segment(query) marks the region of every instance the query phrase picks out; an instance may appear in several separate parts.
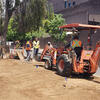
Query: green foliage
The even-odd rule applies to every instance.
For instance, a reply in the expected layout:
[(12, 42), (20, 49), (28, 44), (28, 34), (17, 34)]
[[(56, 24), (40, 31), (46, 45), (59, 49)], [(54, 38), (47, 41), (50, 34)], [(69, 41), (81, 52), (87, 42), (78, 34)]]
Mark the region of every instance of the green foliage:
[(66, 35), (64, 31), (61, 35), (61, 31), (59, 30), (59, 26), (66, 24), (65, 23), (65, 21), (61, 14), (54, 14), (54, 12), (52, 4), (48, 4), (47, 7), (47, 17), (44, 21), (44, 27), (47, 33), (49, 33), (54, 40), (55, 41), (57, 42), (58, 41), (66, 42), (65, 41), (64, 39), (66, 38)]
[(9, 22), (8, 26), (7, 39), (9, 41), (23, 40), (24, 42), (25, 38), (25, 33), (21, 33), (17, 31), (18, 29), (18, 24), (14, 18), (15, 17), (12, 17)]
[(47, 19), (46, 18), (43, 22), (44, 29), (45, 29), (48, 34), (49, 29), (50, 21)]
[(49, 21), (53, 19), (54, 17), (54, 10), (52, 4), (47, 4), (47, 17)]
[(39, 31), (34, 31), (26, 33), (25, 38), (27, 40), (32, 40), (33, 37), (38, 37), (39, 38), (43, 36), (44, 34), (45, 36), (45, 30), (41, 27), (40, 26)]
[(13, 40), (14, 41), (16, 37), (17, 33), (16, 28), (13, 27), (14, 20), (15, 19), (11, 18), (8, 25), (8, 29), (7, 36), (7, 40)]
[[(47, 33), (49, 33), (54, 40), (57, 41), (63, 41), (64, 43), (64, 38), (66, 37), (64, 31), (62, 35), (61, 36), (61, 31), (59, 30), (59, 26), (64, 25), (65, 21), (61, 14), (54, 14), (53, 9), (54, 8), (50, 5), (49, 4), (46, 11), (46, 0), (29, 0), (27, 4), (27, 0), (24, 1), (26, 2), (21, 3), (21, 5), (19, 6), (19, 10), (17, 11), (16, 12), (14, 17), (10, 19), (10, 21), (8, 27), (7, 40), (13, 40), (11, 41), (19, 40), (23, 41), (26, 40), (30, 40), (34, 37), (41, 37)], [(15, 2), (18, 3), (15, 5), (19, 5), (19, 4), (19, 2)]]
[(46, 31), (48, 31), (48, 32), (55, 41), (63, 41), (65, 37), (65, 33), (63, 32), (62, 36), (61, 33), (60, 29), (59, 31), (59, 26), (64, 25), (65, 22), (64, 17), (63, 19), (61, 14), (55, 14), (54, 18), (50, 21), (46, 21), (45, 28), (46, 26)]
[[(16, 16), (14, 16), (12, 20), (12, 17), (8, 26), (8, 30), (7, 37), (8, 40), (28, 40), (33, 38), (31, 37), (41, 37), (45, 32), (46, 31), (42, 28), (43, 24), (43, 19), (45, 19), (46, 11), (46, 0), (28, 0), (30, 1), (24, 0), (19, 7), (19, 10), (16, 10)], [(18, 1), (17, 4), (19, 3)]]
[(18, 26), (18, 22), (17, 24), (16, 20), (13, 19), (15, 18), (11, 18), (9, 22), (7, 36), (7, 40), (12, 41), (20, 40), (21, 41), (30, 40), (34, 37), (38, 37), (38, 38), (43, 36), (45, 33), (45, 31), (41, 26), (38, 31), (35, 31), (33, 30), (29, 32), (25, 33), (21, 33), (17, 31)]
[(32, 31), (32, 30), (36, 31), (40, 29), (39, 28), (43, 26), (42, 20), (45, 19), (46, 11), (46, 0), (30, 0), (27, 2), (25, 1), (27, 0), (25, 0), (24, 4), (23, 2), (19, 9), (20, 11), (21, 12), (17, 12), (17, 16), (16, 20), (18, 23), (19, 28), (19, 32), (27, 33)]
[(46, 0), (34, 0), (34, 4), (32, 5), (31, 9), (33, 13), (32, 13), (34, 25), (33, 26), (34, 30), (39, 30), (39, 27), (42, 26), (42, 21), (45, 17), (46, 13)]

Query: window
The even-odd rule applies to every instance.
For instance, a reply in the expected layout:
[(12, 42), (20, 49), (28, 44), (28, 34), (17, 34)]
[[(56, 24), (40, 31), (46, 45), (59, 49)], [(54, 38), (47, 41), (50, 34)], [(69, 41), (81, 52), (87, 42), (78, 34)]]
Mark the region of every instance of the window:
[(71, 7), (71, 3), (68, 3), (68, 7)]
[(64, 3), (65, 8), (67, 8), (67, 0), (65, 0)]
[(75, 0), (74, 2), (73, 0), (73, 6), (77, 5), (76, 4)]

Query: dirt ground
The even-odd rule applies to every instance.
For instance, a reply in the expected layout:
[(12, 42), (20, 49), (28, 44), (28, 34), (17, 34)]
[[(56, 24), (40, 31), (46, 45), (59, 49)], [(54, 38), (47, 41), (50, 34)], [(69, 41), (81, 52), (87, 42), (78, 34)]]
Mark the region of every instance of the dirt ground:
[(75, 77), (71, 78), (67, 78), (65, 81), (65, 77), (64, 77), (57, 75), (55, 70), (52, 71), (44, 69), (43, 67), (37, 67), (32, 65), (32, 63), (23, 62), (16, 60), (0, 60), (0, 100), (100, 100), (100, 78), (96, 77), (92, 80), (79, 78)]

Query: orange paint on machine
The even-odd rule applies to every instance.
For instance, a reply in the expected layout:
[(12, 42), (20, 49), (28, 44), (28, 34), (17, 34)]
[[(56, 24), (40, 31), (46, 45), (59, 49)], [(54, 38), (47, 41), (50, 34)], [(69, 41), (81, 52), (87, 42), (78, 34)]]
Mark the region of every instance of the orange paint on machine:
[[(79, 75), (81, 74), (86, 76), (89, 77), (93, 75), (95, 72), (96, 74), (99, 65), (100, 59), (100, 41), (97, 42), (96, 45), (95, 49), (93, 49), (91, 48), (91, 44), (88, 44), (89, 49), (85, 49), (81, 46), (84, 45), (80, 42), (79, 41), (81, 40), (76, 40), (78, 41), (71, 42), (72, 44), (72, 48), (70, 44), (62, 48), (52, 48), (54, 47), (50, 48), (47, 45), (44, 49), (41, 56), (41, 61), (44, 61), (45, 63), (45, 68), (48, 69), (52, 69), (52, 67), (56, 67), (57, 71), (58, 74), (61, 75), (65, 76), (65, 75), (69, 77), (72, 73), (75, 73)], [(75, 34), (79, 31), (80, 34), (81, 30), (88, 30), (89, 32), (89, 33), (88, 37), (89, 35), (91, 38), (92, 33), (91, 35), (90, 32), (92, 32), (97, 29), (100, 29), (100, 26), (94, 25), (90, 25), (74, 23), (75, 24), (69, 24), (58, 27), (61, 29), (63, 29), (63, 31), (65, 31), (69, 32), (69, 31), (74, 34)], [(79, 52), (75, 52), (79, 49), (81, 50), (80, 55), (80, 56), (77, 53)], [(52, 52), (49, 51), (52, 50)], [(89, 39), (91, 39), (90, 37)], [(73, 41), (73, 39), (71, 40)], [(77, 57), (79, 56), (79, 58)]]

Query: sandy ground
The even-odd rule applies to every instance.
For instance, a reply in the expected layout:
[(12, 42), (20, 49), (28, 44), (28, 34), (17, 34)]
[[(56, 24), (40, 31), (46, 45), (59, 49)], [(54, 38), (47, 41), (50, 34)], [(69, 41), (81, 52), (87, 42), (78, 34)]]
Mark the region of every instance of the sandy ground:
[(0, 100), (100, 100), (100, 78), (96, 77), (93, 80), (77, 78), (67, 78), (67, 80), (65, 80), (65, 77), (60, 76), (56, 74), (56, 71), (53, 71), (47, 70), (42, 67), (37, 67), (32, 65), (31, 63), (23, 62), (16, 60), (0, 60)]

